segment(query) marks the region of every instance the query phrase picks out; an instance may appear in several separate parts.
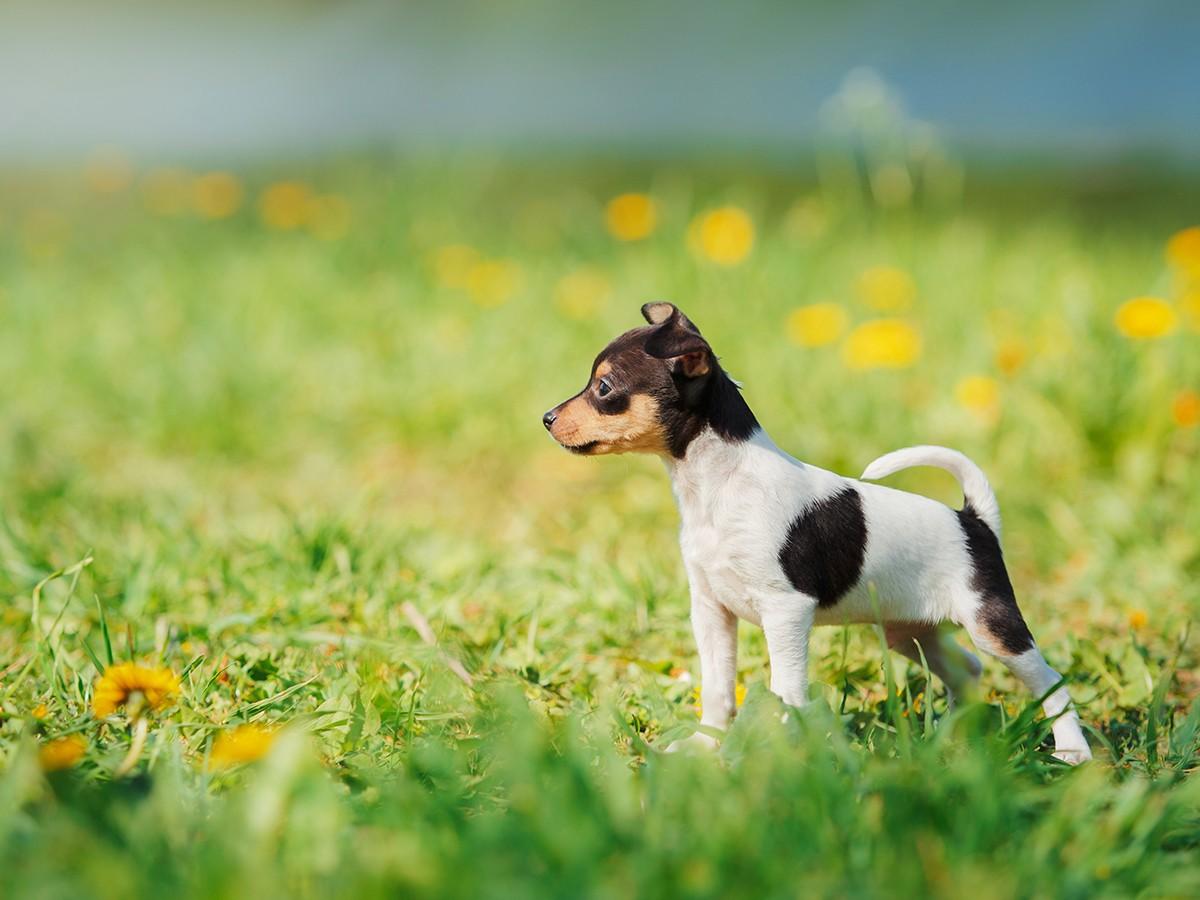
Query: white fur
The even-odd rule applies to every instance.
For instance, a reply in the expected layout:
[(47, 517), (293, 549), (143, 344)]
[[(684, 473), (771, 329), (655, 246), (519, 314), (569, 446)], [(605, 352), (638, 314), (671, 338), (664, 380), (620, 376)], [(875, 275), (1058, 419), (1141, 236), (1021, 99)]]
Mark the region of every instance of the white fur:
[(864, 471), (861, 478), (871, 480), (879, 480), (903, 469), (919, 466), (930, 466), (944, 469), (954, 474), (960, 484), (964, 497), (972, 506), (977, 514), (999, 538), (1001, 522), (997, 500), (986, 477), (980, 468), (962, 453), (945, 447), (920, 445), (891, 452), (873, 461)]
[[(729, 442), (707, 429), (693, 440), (682, 459), (667, 462), (682, 520), (681, 547), (691, 591), (692, 621), (701, 660), (702, 725), (724, 729), (735, 713), (736, 627), (739, 617), (764, 628), (771, 665), (771, 690), (796, 707), (807, 702), (807, 654), (812, 625), (885, 622), (890, 645), (916, 659), (918, 643), (931, 667), (953, 692), (979, 673), (979, 660), (959, 647), (939, 644), (932, 626), (947, 620), (964, 626), (980, 649), (1002, 660), (1030, 690), (1041, 697), (1060, 680), (1035, 647), (1015, 656), (1006, 653), (976, 624), (981, 600), (971, 585), (973, 570), (959, 519), (953, 510), (929, 498), (854, 480), (799, 462), (778, 448), (761, 429), (745, 442)], [(793, 519), (809, 505), (840, 491), (851, 484), (861, 497), (868, 533), (862, 572), (857, 584), (833, 606), (825, 608), (793, 587), (780, 565), (779, 552)], [(962, 482), (965, 496), (986, 524), (999, 534), (999, 511), (987, 479), (969, 458), (947, 448), (915, 447), (882, 456), (868, 467), (863, 477), (878, 478), (910, 465), (934, 465), (950, 470)], [(1058, 717), (1054, 726), (1056, 755), (1075, 763), (1091, 756), (1066, 692), (1060, 688), (1045, 701), (1046, 714)]]

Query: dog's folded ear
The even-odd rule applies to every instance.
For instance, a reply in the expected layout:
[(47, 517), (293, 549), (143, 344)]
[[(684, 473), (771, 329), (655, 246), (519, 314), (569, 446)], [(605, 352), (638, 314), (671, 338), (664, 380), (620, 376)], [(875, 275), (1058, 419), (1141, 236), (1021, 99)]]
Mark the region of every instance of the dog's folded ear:
[(656, 358), (673, 360), (677, 371), (689, 378), (695, 378), (706, 374), (711, 370), (713, 360), (711, 348), (693, 323), (675, 305), (665, 302), (646, 303), (642, 308), (643, 315), (650, 324), (659, 326), (649, 334), (644, 348), (647, 354)]
[(642, 315), (649, 324), (656, 325), (661, 324), (679, 312), (677, 308), (671, 303), (664, 301), (655, 301), (644, 304), (641, 308)]

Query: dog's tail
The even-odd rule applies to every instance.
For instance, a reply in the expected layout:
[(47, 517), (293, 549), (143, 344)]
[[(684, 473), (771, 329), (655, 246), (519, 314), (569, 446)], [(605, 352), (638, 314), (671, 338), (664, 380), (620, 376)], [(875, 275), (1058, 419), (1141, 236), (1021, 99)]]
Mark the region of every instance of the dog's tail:
[(1000, 531), (1000, 515), (997, 499), (986, 477), (980, 468), (962, 453), (945, 447), (923, 445), (897, 450), (880, 457), (867, 466), (861, 478), (871, 480), (881, 479), (905, 468), (920, 466), (931, 466), (950, 471), (960, 483), (967, 508), (971, 509), (999, 538)]

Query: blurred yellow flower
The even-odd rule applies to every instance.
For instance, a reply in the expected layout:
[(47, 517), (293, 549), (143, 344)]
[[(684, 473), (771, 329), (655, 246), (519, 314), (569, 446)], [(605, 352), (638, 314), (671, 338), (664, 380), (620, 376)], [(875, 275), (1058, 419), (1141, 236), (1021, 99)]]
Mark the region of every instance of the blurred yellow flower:
[(171, 216), (183, 214), (189, 207), (192, 195), (192, 177), (186, 170), (177, 168), (157, 168), (146, 174), (140, 184), (140, 192), (143, 204), (151, 212), (157, 215)]
[(46, 719), (49, 713), (46, 704), (42, 703), (37, 706), (32, 712), (32, 716), (36, 719), (41, 720)]
[(861, 324), (852, 331), (843, 346), (843, 357), (846, 364), (855, 369), (888, 368), (902, 368), (912, 365), (920, 357), (922, 346), (921, 337), (914, 325), (903, 319), (876, 319)]
[(725, 266), (737, 265), (746, 259), (753, 247), (755, 239), (755, 228), (750, 216), (743, 210), (735, 206), (725, 206), (705, 213), (696, 219), (690, 229), (691, 242), (700, 254), (714, 263)]
[(104, 147), (94, 151), (87, 164), (85, 174), (88, 187), (96, 193), (109, 194), (120, 192), (129, 187), (133, 180), (133, 166), (128, 157), (116, 147)]
[(433, 268), (438, 282), (443, 286), (453, 288), (466, 288), (469, 271), (480, 261), (480, 253), (471, 246), (460, 244), (439, 247), (432, 255)]
[(192, 203), (195, 210), (202, 217), (213, 220), (226, 218), (232, 215), (240, 208), (244, 192), (241, 184), (237, 177), (228, 172), (219, 171), (207, 173), (196, 178), (192, 184)]
[(307, 185), (298, 182), (285, 181), (272, 184), (260, 194), (258, 205), (260, 217), (268, 227), (279, 230), (294, 230), (304, 225), (309, 219), (312, 194)]
[(213, 744), (209, 762), (210, 768), (221, 769), (258, 760), (269, 751), (276, 737), (277, 730), (254, 724), (244, 724), (218, 735)]
[(581, 320), (590, 318), (598, 313), (607, 301), (611, 291), (611, 285), (607, 277), (597, 269), (589, 267), (581, 267), (562, 277), (555, 288), (554, 298), (557, 308), (568, 317)]
[(735, 687), (735, 702), (736, 706), (741, 707), (744, 703), (747, 693), (747, 689), (744, 683), (738, 682)]
[(972, 375), (964, 378), (957, 383), (954, 393), (959, 404), (977, 416), (989, 420), (994, 419), (998, 414), (1000, 406), (1000, 385), (993, 377), (982, 375)]
[(794, 309), (788, 316), (785, 325), (786, 335), (791, 342), (803, 347), (816, 347), (831, 344), (840, 338), (848, 325), (848, 315), (841, 306), (832, 302), (819, 302)]
[(306, 224), (309, 232), (319, 239), (330, 241), (339, 239), (347, 233), (351, 223), (351, 213), (349, 204), (343, 197), (336, 195), (320, 195), (315, 198), (310, 205)]
[(1200, 425), (1200, 393), (1190, 389), (1185, 389), (1178, 392), (1173, 399), (1172, 408), (1172, 417), (1177, 426), (1190, 428)]
[(909, 309), (914, 301), (917, 290), (915, 282), (909, 273), (900, 268), (889, 266), (874, 266), (864, 271), (856, 280), (856, 290), (863, 301), (875, 310), (886, 312), (901, 312)]
[(1128, 616), (1129, 625), (1135, 630), (1139, 630), (1145, 627), (1148, 623), (1148, 616), (1146, 612), (1140, 609), (1135, 609), (1130, 612)]
[(1005, 337), (998, 342), (995, 353), (995, 360), (997, 368), (1006, 376), (1014, 376), (1023, 366), (1029, 355), (1029, 349), (1025, 341), (1017, 337)]
[(650, 196), (640, 193), (624, 193), (610, 200), (606, 208), (606, 226), (611, 235), (622, 241), (636, 241), (644, 239), (652, 234), (657, 226), (658, 218), (658, 207), (656, 201)]
[(1179, 269), (1193, 276), (1200, 277), (1200, 226), (1193, 226), (1179, 231), (1170, 238), (1167, 245), (1166, 254), (1170, 263)]
[(164, 668), (151, 668), (129, 663), (123, 663), (108, 667), (94, 685), (92, 703), (93, 712), (96, 718), (106, 718), (139, 694), (152, 709), (158, 710), (166, 706), (179, 691), (179, 681), (171, 670)]
[(86, 742), (80, 735), (69, 735), (64, 737), (52, 740), (42, 745), (39, 749), (38, 756), (40, 765), (43, 771), (48, 772), (58, 771), (72, 767), (81, 759), (86, 749)]
[[(916, 715), (920, 715), (924, 701), (924, 691), (917, 693), (912, 699), (911, 711)], [(903, 719), (908, 717), (910, 710), (906, 709), (901, 712)], [(903, 688), (897, 690), (897, 696), (903, 696)]]
[(519, 287), (520, 279), (520, 269), (515, 263), (504, 260), (483, 260), (472, 266), (467, 272), (465, 286), (474, 303), (483, 308), (494, 308), (502, 305), (509, 300)]
[(1117, 310), (1114, 316), (1115, 327), (1125, 336), (1132, 339), (1151, 339), (1160, 338), (1173, 332), (1177, 325), (1177, 315), (1173, 307), (1166, 301), (1155, 297), (1145, 296), (1135, 298), (1125, 302)]

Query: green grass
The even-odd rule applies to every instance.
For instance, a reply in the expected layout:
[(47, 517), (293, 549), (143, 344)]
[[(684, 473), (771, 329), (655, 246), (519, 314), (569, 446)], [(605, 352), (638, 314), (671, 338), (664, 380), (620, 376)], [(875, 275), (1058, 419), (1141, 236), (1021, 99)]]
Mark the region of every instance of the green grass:
[[(431, 165), (379, 160), (245, 172), (251, 199), (227, 221), (149, 215), (135, 190), (89, 195), (74, 174), (16, 173), (3, 182), (0, 249), (0, 895), (40, 897), (221, 896), (773, 896), (1182, 897), (1200, 894), (1200, 654), (1188, 628), (1200, 600), (1200, 431), (1172, 420), (1177, 392), (1200, 387), (1200, 336), (1185, 323), (1163, 340), (1131, 343), (1112, 328), (1113, 310), (1128, 297), (1182, 290), (1162, 258), (1166, 238), (1194, 218), (1198, 197), (1172, 184), (1117, 195), (1008, 182), (970, 189), (961, 205), (877, 213), (784, 176), (737, 168), (500, 167), (466, 162)], [(717, 759), (665, 757), (656, 750), (695, 727), (694, 657), (669, 484), (653, 459), (576, 459), (550, 445), (538, 417), (581, 386), (595, 352), (657, 296), (675, 300), (705, 331), (775, 440), (800, 458), (853, 475), (886, 450), (922, 441), (958, 446), (983, 465), (1002, 500), (1007, 558), (1025, 614), (1051, 662), (1068, 677), (1098, 759), (1075, 771), (1050, 759), (1049, 725), (1011, 677), (989, 662), (979, 696), (953, 713), (919, 667), (883, 655), (873, 629), (826, 629), (813, 640), (813, 704), (780, 725), (761, 633), (742, 627), (738, 676), (749, 696)], [(836, 347), (800, 348), (784, 337), (788, 311), (819, 299), (842, 303), (855, 323), (874, 316), (853, 291), (858, 274), (873, 264), (899, 265), (914, 276), (924, 353), (911, 369), (850, 372)], [(93, 719), (91, 685), (112, 659), (167, 666), (183, 679), (179, 703), (157, 714), (134, 772), (114, 777), (132, 739), (125, 718)], [(353, 225), (335, 242), (263, 227), (251, 201), (261, 185), (291, 176), (348, 199)], [(686, 227), (697, 212), (728, 201), (746, 208), (758, 227), (753, 255), (730, 270), (699, 261), (687, 248)], [(520, 270), (513, 295), (489, 310), (438, 278), (430, 257), (445, 244), (467, 244)], [(659, 231), (639, 244), (616, 243), (603, 229), (603, 201), (626, 189), (651, 190), (662, 205)], [(206, 766), (215, 736), (242, 721), (286, 726), (265, 759), (229, 771)], [(569, 318), (553, 302), (560, 279), (586, 265), (612, 286), (593, 316)], [(957, 403), (954, 384), (977, 373), (1000, 381), (999, 411), (979, 417)], [(43, 775), (37, 746), (71, 733), (87, 741), (77, 767)], [(948, 475), (914, 470), (894, 482), (957, 504)], [(996, 369), (997, 342), (1017, 340), (1029, 358), (1010, 375)], [(423, 642), (403, 606), (409, 603), (432, 623), (438, 646)], [(816, 197), (822, 228), (792, 213)], [(473, 688), (453, 676), (447, 657), (473, 673)]]

